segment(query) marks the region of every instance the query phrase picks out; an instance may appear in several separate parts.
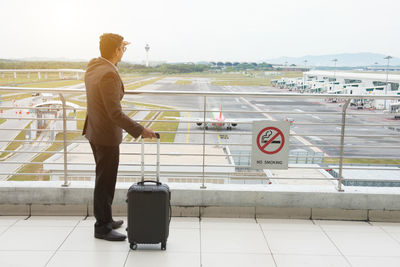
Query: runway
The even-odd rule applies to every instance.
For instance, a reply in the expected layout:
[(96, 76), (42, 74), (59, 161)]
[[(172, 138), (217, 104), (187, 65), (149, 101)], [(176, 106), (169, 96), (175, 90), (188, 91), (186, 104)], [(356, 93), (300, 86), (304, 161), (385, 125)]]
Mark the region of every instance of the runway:
[[(289, 117), (295, 120), (290, 129), (292, 134), (303, 135), (290, 137), (290, 150), (296, 151), (321, 152), (326, 156), (335, 157), (340, 156), (340, 136), (318, 136), (322, 135), (340, 135), (341, 129), (341, 114), (309, 114), (315, 112), (341, 112), (340, 103), (329, 103), (322, 99), (302, 99), (274, 98), (228, 97), (222, 99), (223, 115), (227, 118), (242, 118), (269, 119), (279, 121)], [(382, 111), (358, 110), (348, 107), (346, 121), (346, 131), (344, 155), (348, 157), (398, 157), (398, 150), (391, 147), (400, 145), (400, 124), (388, 115), (383, 115)], [(287, 91), (271, 87), (227, 86), (213, 86), (209, 78), (192, 78), (192, 85), (177, 85), (176, 81), (183, 78), (168, 77), (151, 85), (141, 88), (141, 90), (177, 91), (230, 92), (282, 92), (287, 93)], [(206, 132), (206, 143), (220, 144), (227, 145), (234, 151), (250, 151), (252, 124), (240, 124), (229, 131), (223, 128), (210, 127)], [(181, 96), (168, 96), (158, 97), (141, 95), (137, 96), (126, 95), (125, 98), (135, 101), (169, 106), (179, 109), (203, 109), (204, 103), (203, 97)], [(183, 142), (195, 144), (203, 142), (203, 128), (196, 125), (181, 122), (177, 131), (184, 131), (188, 133), (176, 135), (175, 142)], [(220, 97), (207, 97), (207, 109), (220, 108)], [(203, 112), (183, 112), (180, 117), (203, 118)], [(241, 114), (242, 111), (260, 111), (264, 114)], [(290, 112), (298, 112), (298, 114), (274, 114), (268, 112)], [(237, 110), (237, 113), (228, 113), (223, 110)], [(368, 138), (377, 135), (385, 135), (389, 137), (380, 137)], [(366, 126), (372, 124), (387, 125), (385, 126)], [(361, 148), (352, 146), (370, 146), (370, 148)], [(362, 113), (367, 115), (351, 115), (355, 113)], [(349, 135), (356, 135), (362, 137), (349, 137)], [(316, 125), (300, 125), (312, 123)], [(334, 125), (320, 125), (327, 123)], [(240, 146), (229, 144), (241, 144)]]

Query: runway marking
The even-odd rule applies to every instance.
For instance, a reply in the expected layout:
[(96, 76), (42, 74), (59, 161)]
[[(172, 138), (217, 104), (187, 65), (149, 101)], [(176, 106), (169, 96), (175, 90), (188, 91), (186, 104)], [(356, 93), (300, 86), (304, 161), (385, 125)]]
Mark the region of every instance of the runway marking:
[[(221, 140), (219, 134), (217, 134), (217, 139), (219, 144), (221, 144)], [(217, 129), (217, 131), (218, 131), (218, 130)]]
[[(190, 123), (191, 125), (190, 121), (188, 124), (187, 135), (186, 139), (186, 143), (189, 143), (190, 129)], [(190, 118), (190, 113), (188, 113), (188, 117)]]

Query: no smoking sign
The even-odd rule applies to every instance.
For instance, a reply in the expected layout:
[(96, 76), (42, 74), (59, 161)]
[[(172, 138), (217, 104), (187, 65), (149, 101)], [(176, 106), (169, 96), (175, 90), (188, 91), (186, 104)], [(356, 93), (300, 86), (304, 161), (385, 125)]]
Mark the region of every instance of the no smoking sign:
[(290, 123), (288, 122), (266, 121), (255, 121), (253, 124), (253, 135), (252, 150), (251, 165), (253, 169), (287, 169), (288, 167), (289, 135)]
[(260, 131), (257, 137), (257, 145), (261, 152), (268, 154), (274, 154), (279, 152), (283, 147), (285, 143), (285, 139), (283, 134), (281, 130), (275, 127), (267, 127)]

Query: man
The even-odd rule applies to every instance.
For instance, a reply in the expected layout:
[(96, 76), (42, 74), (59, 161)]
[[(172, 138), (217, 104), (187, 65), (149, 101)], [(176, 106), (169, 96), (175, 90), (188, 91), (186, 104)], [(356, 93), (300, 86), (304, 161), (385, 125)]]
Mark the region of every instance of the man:
[(150, 128), (145, 128), (125, 115), (122, 111), (120, 102), (124, 95), (124, 85), (118, 73), (117, 64), (120, 62), (123, 55), (129, 42), (124, 41), (122, 36), (115, 34), (107, 33), (100, 36), (100, 47), (101, 57), (93, 59), (88, 64), (85, 76), (85, 80), (87, 101), (87, 113), (83, 133), (89, 141), (92, 149), (96, 164), (96, 177), (94, 193), (94, 214), (96, 219), (94, 235), (97, 238), (113, 241), (122, 241), (126, 239), (126, 235), (121, 234), (114, 230), (122, 226), (123, 220), (114, 221), (112, 217), (112, 211), (111, 209), (114, 195), (119, 161), (119, 146), (122, 141), (122, 128), (134, 137), (151, 138), (156, 137), (154, 132)]

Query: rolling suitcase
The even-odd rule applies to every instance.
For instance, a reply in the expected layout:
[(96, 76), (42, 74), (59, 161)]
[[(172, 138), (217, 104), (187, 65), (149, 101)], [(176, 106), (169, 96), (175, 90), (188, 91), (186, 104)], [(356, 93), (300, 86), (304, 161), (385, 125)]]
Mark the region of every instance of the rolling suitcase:
[(128, 225), (127, 230), (129, 243), (131, 249), (136, 250), (138, 244), (154, 244), (161, 243), (161, 249), (166, 251), (166, 245), (169, 232), (169, 227), (171, 216), (171, 208), (170, 204), (171, 194), (168, 185), (159, 182), (160, 162), (160, 137), (157, 132), (157, 169), (156, 173), (157, 181), (144, 180), (144, 142), (142, 138), (142, 150), (141, 171), (142, 177), (141, 182), (132, 185), (129, 189), (127, 195), (127, 213)]

